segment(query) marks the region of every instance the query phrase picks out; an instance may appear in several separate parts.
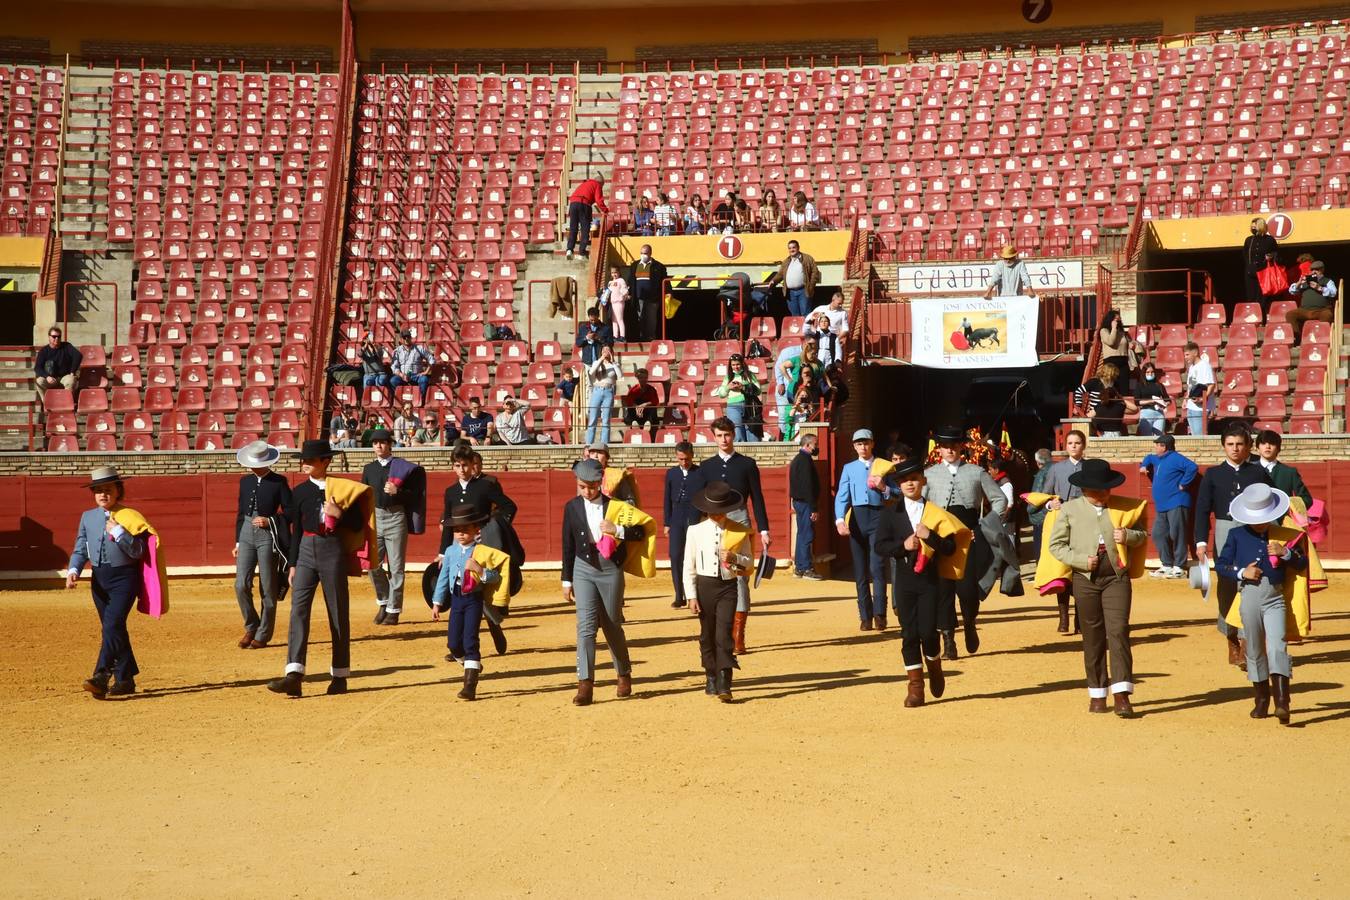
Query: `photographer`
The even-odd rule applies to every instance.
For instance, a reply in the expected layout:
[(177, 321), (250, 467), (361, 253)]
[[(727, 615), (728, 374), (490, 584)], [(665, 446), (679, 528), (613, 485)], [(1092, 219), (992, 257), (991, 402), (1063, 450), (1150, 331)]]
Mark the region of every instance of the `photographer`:
[(389, 372), (386, 362), (386, 353), (375, 346), (372, 336), (367, 334), (359, 353), (362, 366), (362, 389), (374, 386), (389, 387)]
[(762, 388), (754, 374), (745, 364), (741, 354), (733, 354), (728, 361), (728, 371), (722, 384), (714, 390), (714, 396), (727, 399), (726, 416), (733, 423), (735, 440), (746, 442), (756, 442), (760, 439), (753, 427), (760, 421), (762, 406)]
[(1289, 293), (1300, 298), (1299, 307), (1286, 313), (1286, 321), (1294, 327), (1294, 340), (1296, 345), (1300, 342), (1303, 323), (1310, 320), (1329, 322), (1333, 321), (1333, 302), (1337, 296), (1337, 287), (1335, 282), (1325, 275), (1325, 263), (1315, 260), (1310, 263), (1309, 272), (1289, 287)]
[(35, 384), (40, 398), (48, 389), (60, 387), (73, 391), (83, 356), (76, 347), (63, 339), (63, 334), (57, 326), (52, 326), (48, 331), (48, 342), (37, 354), (35, 365)]

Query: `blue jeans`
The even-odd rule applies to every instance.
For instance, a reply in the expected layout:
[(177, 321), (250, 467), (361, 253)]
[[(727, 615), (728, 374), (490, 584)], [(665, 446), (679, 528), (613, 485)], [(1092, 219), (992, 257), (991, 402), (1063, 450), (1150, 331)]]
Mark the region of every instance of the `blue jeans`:
[(1192, 410), (1188, 409), (1186, 414), (1189, 427), (1189, 433), (1193, 435), (1200, 435), (1204, 434), (1204, 426), (1205, 414), (1203, 410)]
[(734, 403), (726, 405), (726, 414), (735, 427), (735, 440), (742, 442), (755, 442), (759, 440), (758, 435), (747, 426), (745, 414), (745, 403)]
[(588, 445), (595, 440), (598, 423), (600, 432), (599, 442), (607, 443), (609, 438), (610, 420), (614, 398), (614, 389), (610, 388), (592, 389), (589, 400), (586, 439)]
[(794, 289), (786, 288), (788, 310), (790, 316), (804, 317), (810, 312), (810, 297), (808, 291), (804, 288)]
[(386, 373), (372, 375), (372, 374), (363, 375), (362, 383), (363, 389), (375, 386), (385, 387), (388, 386), (390, 376)]
[(452, 591), (450, 599), (450, 612), (447, 629), (447, 645), (451, 653), (463, 662), (466, 669), (481, 669), (481, 658), (479, 636), (484, 607), (481, 590), (467, 595), (457, 591)]
[(395, 375), (390, 378), (390, 386), (394, 388), (415, 383), (419, 390), (419, 396), (422, 402), (424, 402), (429, 383), (429, 377), (426, 375), (415, 375), (404, 377)]
[(794, 563), (796, 571), (800, 573), (813, 570), (812, 546), (814, 538), (814, 524), (811, 520), (812, 506), (804, 501), (793, 500), (792, 505), (796, 519), (797, 531), (794, 550)]
[(588, 251), (592, 219), (592, 208), (589, 203), (575, 202), (569, 202), (568, 215), (568, 236), (566, 248), (568, 252), (572, 251), (580, 238), (580, 253), (586, 255)]
[(1137, 435), (1162, 435), (1165, 431), (1165, 418), (1162, 411), (1150, 408), (1140, 409), (1137, 431)]

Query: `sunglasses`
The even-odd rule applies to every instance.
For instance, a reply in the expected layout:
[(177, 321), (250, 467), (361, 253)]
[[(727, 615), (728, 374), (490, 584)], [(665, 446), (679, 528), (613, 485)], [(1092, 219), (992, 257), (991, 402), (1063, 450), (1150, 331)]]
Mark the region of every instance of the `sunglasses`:
[(55, 339), (59, 339), (63, 336), (58, 333), (50, 333), (47, 337)]

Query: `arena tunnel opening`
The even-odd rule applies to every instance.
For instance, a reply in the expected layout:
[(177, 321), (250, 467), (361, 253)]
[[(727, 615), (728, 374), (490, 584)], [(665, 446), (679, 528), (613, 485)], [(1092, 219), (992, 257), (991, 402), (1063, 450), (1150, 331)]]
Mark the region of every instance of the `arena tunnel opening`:
[[(774, 333), (784, 338), (783, 321), (791, 315), (783, 289), (777, 287), (767, 292), (766, 306), (757, 307), (748, 290), (739, 291), (730, 280), (722, 283), (712, 282), (683, 288), (675, 286), (669, 294), (678, 302), (678, 308), (665, 321), (665, 338), (674, 341), (721, 339), (725, 326), (733, 322), (738, 314), (743, 314), (743, 325), (739, 332), (739, 339), (748, 340), (756, 335), (750, 330), (751, 322), (758, 318), (772, 318), (775, 324)], [(839, 285), (821, 283), (814, 291), (810, 309), (827, 305), (832, 295), (842, 289)], [(635, 308), (637, 304), (629, 304), (624, 314), (629, 334), (638, 334)]]

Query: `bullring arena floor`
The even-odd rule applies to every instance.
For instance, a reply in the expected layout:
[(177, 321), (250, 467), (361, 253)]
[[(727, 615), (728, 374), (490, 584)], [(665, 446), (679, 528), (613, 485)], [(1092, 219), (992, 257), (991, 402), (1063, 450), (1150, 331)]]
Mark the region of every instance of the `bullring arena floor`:
[[(97, 703), (80, 690), (98, 645), (88, 590), (0, 593), (0, 615), (8, 645), (0, 660), (0, 701), (8, 775), (0, 786), (0, 891), (7, 896), (599, 896), (951, 896), (1344, 897), (1350, 880), (1346, 746), (1350, 741), (1350, 611), (1344, 574), (1317, 598), (1316, 639), (1295, 649), (1295, 727), (1248, 719), (1249, 688), (1225, 659), (1207, 607), (1179, 583), (1142, 582), (1133, 613), (1140, 719), (1087, 715), (1079, 640), (1055, 635), (1050, 609), (1028, 597), (990, 601), (981, 654), (954, 663), (944, 699), (906, 711), (897, 633), (859, 634), (849, 583), (778, 580), (760, 591), (732, 707), (702, 695), (693, 620), (669, 608), (668, 582), (632, 583), (628, 631), (634, 649), (636, 697), (616, 702), (606, 655), (594, 707), (574, 709), (574, 618), (556, 594), (557, 575), (534, 574), (509, 623), (512, 653), (487, 659), (478, 703), (455, 700), (459, 669), (443, 661), (445, 634), (418, 599), (396, 629), (376, 629), (368, 583), (356, 587), (352, 694), (325, 698), (326, 675), (311, 676), (304, 699), (287, 701), (262, 688), (283, 669), (284, 642), (260, 651), (235, 650), (239, 616), (226, 581), (179, 580), (171, 614), (158, 623), (134, 614), (131, 626), (143, 672), (135, 698)], [(327, 672), (326, 623), (317, 611), (310, 669)]]

